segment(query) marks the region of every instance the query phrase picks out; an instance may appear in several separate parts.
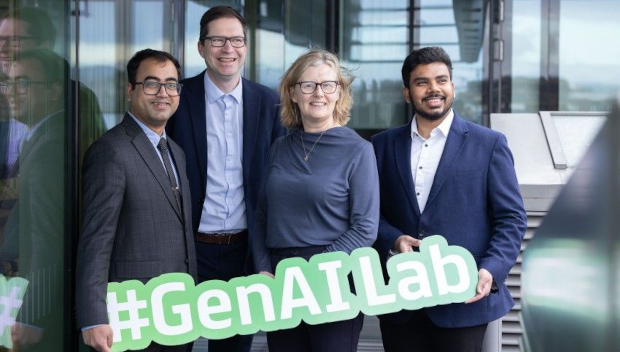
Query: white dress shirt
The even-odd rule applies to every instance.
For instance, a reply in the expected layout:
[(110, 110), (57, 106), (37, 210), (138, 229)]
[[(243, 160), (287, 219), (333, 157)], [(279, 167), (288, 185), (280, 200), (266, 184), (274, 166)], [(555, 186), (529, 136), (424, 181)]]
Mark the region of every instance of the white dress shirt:
[(428, 139), (424, 139), (418, 132), (417, 123), (417, 116), (414, 116), (411, 126), (411, 136), (412, 140), (411, 149), (411, 171), (414, 189), (418, 204), (421, 213), (424, 211), (438, 166), (443, 152), (448, 135), (454, 116), (453, 112), (451, 109), (449, 114), (441, 123), (441, 124), (432, 130)]

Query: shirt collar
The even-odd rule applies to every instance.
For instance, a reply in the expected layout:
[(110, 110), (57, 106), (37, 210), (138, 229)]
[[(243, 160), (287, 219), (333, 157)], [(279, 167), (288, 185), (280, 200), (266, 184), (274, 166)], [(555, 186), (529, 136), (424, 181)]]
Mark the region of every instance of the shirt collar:
[(161, 138), (167, 138), (165, 130), (163, 132), (161, 136), (160, 136), (149, 128), (133, 115), (131, 112), (127, 111), (127, 112), (134, 120), (140, 127), (144, 132), (154, 147), (157, 147)]
[(209, 103), (213, 103), (220, 98), (225, 95), (231, 95), (235, 99), (237, 103), (241, 103), (242, 93), (242, 79), (240, 78), (238, 84), (231, 92), (227, 94), (221, 91), (215, 84), (211, 79), (208, 73), (209, 72), (205, 72), (205, 77), (204, 82), (206, 95)]
[[(450, 128), (454, 118), (454, 113), (451, 108), (450, 111), (444, 120), (440, 124), (440, 125), (435, 128), (431, 131), (431, 137), (438, 133), (442, 133), (446, 139), (448, 135), (450, 130)], [(411, 126), (411, 136), (419, 135), (418, 132), (416, 120), (417, 118), (417, 114), (415, 114)]]

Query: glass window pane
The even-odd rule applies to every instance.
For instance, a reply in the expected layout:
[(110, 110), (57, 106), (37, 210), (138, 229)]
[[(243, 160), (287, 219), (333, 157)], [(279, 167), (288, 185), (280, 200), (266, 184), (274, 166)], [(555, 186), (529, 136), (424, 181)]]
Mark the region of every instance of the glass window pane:
[(184, 61), (183, 69), (184, 73), (183, 77), (192, 77), (202, 72), (206, 66), (204, 59), (198, 53), (197, 45), (200, 35), (200, 20), (202, 16), (209, 8), (206, 4), (199, 3), (192, 1), (186, 1), (185, 22), (184, 45)]
[(541, 69), (541, 4), (540, 0), (513, 0), (512, 27), (512, 77), (511, 81), (512, 89), (511, 106), (510, 108), (512, 113), (525, 112), (535, 112), (539, 111), (539, 93)]
[(559, 111), (604, 111), (610, 109), (609, 100), (619, 87), (620, 75), (620, 44), (620, 22), (617, 17), (620, 10), (620, 2), (613, 0), (581, 1), (573, 0), (560, 2), (560, 49), (559, 56), (560, 60), (559, 71), (560, 86), (559, 91)]
[[(9, 53), (10, 59), (0, 72), (0, 77), (9, 87), (0, 94), (0, 203), (0, 278), (2, 282), (2, 328), (0, 334), (4, 334), (0, 351), (9, 346), (12, 350), (45, 351), (61, 351), (70, 332), (66, 331), (63, 323), (72, 319), (72, 313), (66, 303), (70, 302), (70, 293), (66, 291), (67, 270), (65, 260), (71, 237), (67, 235), (74, 213), (70, 205), (70, 194), (74, 181), (70, 162), (72, 134), (69, 123), (78, 117), (72, 109), (76, 98), (69, 75), (69, 41), (60, 27), (70, 21), (69, 8), (65, 1), (49, 1), (37, 8), (25, 7), (0, 22), (0, 36), (17, 36), (38, 38), (55, 44), (54, 51), (33, 39), (24, 40), (8, 49), (3, 42), (3, 56)], [(5, 280), (17, 280), (17, 278), (26, 279), (29, 284), (9, 293)], [(20, 308), (13, 327), (6, 324), (12, 308)], [(7, 307), (6, 297), (23, 298), (21, 306)], [(15, 344), (11, 347), (11, 331), (17, 332)]]
[(385, 1), (361, 0), (358, 5), (347, 2), (341, 2), (340, 55), (343, 65), (347, 66), (357, 78), (353, 83), (354, 103), (349, 124), (351, 128), (374, 130), (388, 128), (405, 123), (405, 105), (403, 100), (400, 73), (402, 62), (408, 53), (409, 41), (409, 22), (408, 1), (397, 0)]
[[(116, 43), (118, 35), (118, 27), (116, 21), (117, 6), (115, 1), (96, 1), (88, 4), (79, 20), (80, 31), (78, 39), (79, 75), (81, 83), (93, 91), (102, 112), (105, 123), (105, 129), (109, 129), (118, 123), (121, 119), (122, 109), (119, 105), (124, 95), (124, 81), (118, 81), (123, 78), (117, 70), (117, 63), (119, 52)], [(80, 146), (84, 151), (97, 138), (100, 133), (91, 133), (91, 138)], [(110, 28), (104, 31), (100, 28)]]
[(484, 78), (484, 71), (482, 55), (482, 37), (489, 29), (485, 27), (486, 8), (482, 7), (482, 3), (466, 2), (454, 2), (457, 7), (453, 6), (453, 1), (421, 1), (419, 12), (419, 22), (414, 24), (414, 48), (430, 46), (440, 46), (446, 51), (452, 60), (453, 68), (453, 79), (456, 96), (453, 107), (456, 113), (462, 118), (479, 123), (482, 121), (482, 82)]

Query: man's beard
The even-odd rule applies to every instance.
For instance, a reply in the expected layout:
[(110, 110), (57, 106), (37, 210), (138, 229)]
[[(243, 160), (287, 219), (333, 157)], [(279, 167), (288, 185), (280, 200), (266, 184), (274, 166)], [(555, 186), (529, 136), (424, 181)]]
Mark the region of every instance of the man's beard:
[[(417, 115), (423, 118), (431, 121), (435, 121), (440, 119), (447, 115), (453, 105), (453, 101), (450, 101), (446, 108), (440, 112), (431, 112), (419, 111), (413, 103), (414, 110)], [(447, 102), (447, 96), (440, 94), (433, 94), (435, 95), (430, 95), (423, 98), (423, 101), (428, 99), (435, 98), (440, 98)], [(410, 101), (414, 101), (412, 96)]]

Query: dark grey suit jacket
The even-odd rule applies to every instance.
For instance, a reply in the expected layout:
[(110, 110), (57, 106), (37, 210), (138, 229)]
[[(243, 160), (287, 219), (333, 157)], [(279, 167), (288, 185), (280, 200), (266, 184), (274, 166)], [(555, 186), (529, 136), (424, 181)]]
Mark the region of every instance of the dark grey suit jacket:
[(191, 229), (191, 208), (189, 184), (187, 178), (184, 153), (176, 143), (169, 139), (170, 148), (179, 177), (182, 195), (184, 215), (179, 214), (165, 169), (150, 141), (135, 121), (127, 113), (123, 121), (106, 133), (90, 147), (85, 156), (82, 172), (84, 223), (79, 243), (77, 260), (76, 305), (78, 324), (79, 328), (108, 323), (106, 300), (108, 282), (117, 282), (133, 279), (145, 282), (164, 273), (177, 272), (188, 273), (196, 278), (196, 257), (193, 236)]

